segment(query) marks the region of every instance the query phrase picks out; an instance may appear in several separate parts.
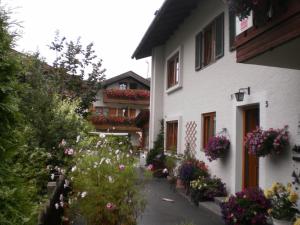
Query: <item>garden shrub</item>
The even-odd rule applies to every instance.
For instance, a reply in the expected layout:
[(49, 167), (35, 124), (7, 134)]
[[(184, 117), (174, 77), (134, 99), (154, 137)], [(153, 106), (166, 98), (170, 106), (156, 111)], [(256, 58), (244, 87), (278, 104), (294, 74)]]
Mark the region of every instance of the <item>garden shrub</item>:
[(71, 206), (74, 212), (78, 212), (87, 219), (88, 224), (95, 224), (115, 225), (119, 224), (134, 225), (139, 212), (143, 209), (143, 201), (139, 192), (139, 181), (137, 171), (134, 165), (135, 164), (128, 138), (124, 137), (116, 137), (113, 136), (105, 138), (87, 138), (82, 141), (79, 146), (79, 150), (76, 154), (75, 163), (70, 175), (72, 180), (74, 193)]

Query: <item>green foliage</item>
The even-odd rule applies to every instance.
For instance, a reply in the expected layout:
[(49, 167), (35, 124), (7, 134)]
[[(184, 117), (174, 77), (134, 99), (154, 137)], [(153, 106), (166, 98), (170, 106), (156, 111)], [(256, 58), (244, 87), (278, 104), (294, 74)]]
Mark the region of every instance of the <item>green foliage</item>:
[(19, 99), (18, 98), (18, 90), (17, 75), (20, 70), (20, 66), (17, 59), (11, 50), (13, 37), (8, 30), (9, 25), (7, 12), (0, 5), (0, 119), (0, 156), (1, 160), (0, 167), (0, 225), (13, 225), (34, 224), (32, 212), (34, 211), (35, 205), (30, 201), (31, 197), (35, 192), (35, 188), (24, 181), (23, 177), (18, 174), (18, 165), (15, 165), (12, 159), (12, 155), (17, 153), (22, 143), (20, 139), (20, 134), (17, 128), (20, 124), (18, 108)]
[(102, 64), (102, 60), (98, 59), (93, 48), (93, 43), (88, 44), (85, 48), (82, 45), (79, 37), (76, 42), (72, 41), (68, 41), (65, 37), (60, 37), (58, 32), (55, 38), (49, 48), (55, 52), (57, 56), (52, 66), (53, 68), (51, 71), (54, 76), (56, 83), (58, 93), (65, 97), (73, 99), (80, 99), (80, 103), (77, 110), (80, 114), (86, 116), (86, 110), (88, 110), (95, 98), (97, 93), (101, 87), (100, 83), (104, 78), (105, 69), (101, 69)]
[(72, 169), (71, 177), (72, 176), (74, 192), (72, 207), (74, 212), (78, 212), (87, 219), (88, 224), (94, 225), (98, 224), (115, 225), (119, 224), (130, 225), (135, 225), (138, 214), (143, 208), (143, 203), (139, 191), (137, 171), (134, 166), (135, 162), (132, 153), (131, 147), (128, 138), (122, 137), (115, 137), (111, 136), (106, 138), (87, 138), (80, 143), (80, 152), (76, 154), (75, 165)]
[(154, 143), (154, 148), (150, 150), (148, 154), (147, 153), (146, 163), (147, 165), (152, 164), (153, 164), (157, 156), (163, 153), (164, 149), (164, 121), (162, 120), (160, 121), (161, 125), (160, 131)]

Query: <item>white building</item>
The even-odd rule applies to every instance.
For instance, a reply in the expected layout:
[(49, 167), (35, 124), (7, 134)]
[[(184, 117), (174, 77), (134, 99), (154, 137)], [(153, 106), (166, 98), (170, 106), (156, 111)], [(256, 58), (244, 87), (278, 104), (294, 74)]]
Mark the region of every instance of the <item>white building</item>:
[[(151, 80), (149, 144), (151, 148), (160, 128), (160, 120), (165, 119), (165, 149), (183, 153), (186, 148), (187, 143), (195, 150), (198, 158), (206, 162), (210, 169), (211, 173), (221, 178), (225, 182), (230, 193), (238, 192), (244, 187), (253, 186), (268, 187), (275, 181), (284, 182), (292, 182), (291, 174), (300, 164), (292, 160), (293, 153), (290, 149), (296, 144), (300, 144), (300, 29), (299, 18), (295, 29), (288, 27), (299, 17), (300, 6), (295, 13), (295, 18), (282, 18), (286, 25), (268, 24), (266, 29), (262, 32), (263, 27), (253, 27), (237, 36), (235, 40), (235, 17), (231, 17), (226, 2), (221, 0), (191, 0), (187, 1), (175, 0), (166, 0), (158, 12), (156, 16), (133, 55), (137, 59), (152, 56), (152, 75)], [(283, 128), (285, 124), (289, 126), (291, 148), (282, 155), (271, 155), (257, 159), (250, 159), (243, 146), (243, 139), (246, 132), (258, 126), (264, 129), (273, 128)], [(210, 136), (225, 130), (231, 141), (231, 149), (226, 158), (210, 162), (206, 159), (203, 148)], [(246, 93), (243, 101), (238, 102), (233, 94), (237, 92), (242, 88)], [(233, 45), (238, 47), (233, 51)], [(250, 90), (248, 95), (248, 86)]]

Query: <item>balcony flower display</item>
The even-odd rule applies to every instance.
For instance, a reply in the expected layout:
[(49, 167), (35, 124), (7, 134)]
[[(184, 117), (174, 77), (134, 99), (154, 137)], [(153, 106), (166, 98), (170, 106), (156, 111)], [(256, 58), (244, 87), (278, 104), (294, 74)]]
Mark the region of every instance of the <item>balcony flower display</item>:
[(150, 96), (150, 92), (147, 90), (129, 89), (124, 90), (118, 89), (106, 89), (105, 92), (107, 96), (107, 97), (114, 98), (122, 99), (139, 100), (149, 100)]
[(246, 189), (231, 196), (224, 202), (220, 204), (222, 212), (223, 219), (226, 225), (234, 225), (238, 224), (245, 225), (251, 224), (252, 225), (267, 225), (268, 223), (267, 221), (268, 211), (271, 207), (271, 202), (264, 195), (263, 190), (255, 188), (249, 188), (251, 189)]
[(263, 157), (271, 153), (275, 153), (278, 154), (280, 153), (288, 146), (289, 142), (289, 138), (287, 129), (288, 127), (286, 126), (282, 129), (273, 129), (271, 128), (265, 131), (260, 128), (258, 128), (253, 131), (248, 133), (246, 137), (245, 144), (246, 149), (248, 150), (249, 154), (255, 155), (259, 157)]
[(210, 138), (206, 147), (204, 150), (206, 157), (211, 161), (215, 160), (223, 156), (228, 150), (229, 152), (230, 142), (225, 136), (221, 135), (222, 136), (218, 136), (212, 137)]
[[(297, 207), (298, 194), (292, 190), (292, 186), (290, 183), (285, 186), (283, 184), (279, 183), (274, 183), (271, 188), (267, 189), (264, 191), (266, 198), (270, 200), (272, 205), (271, 211), (270, 209), (269, 212), (271, 216), (272, 216), (273, 220), (293, 221), (296, 215), (299, 211)], [(292, 222), (289, 223), (292, 224)]]
[(120, 116), (108, 116), (106, 117), (102, 115), (92, 116), (92, 122), (95, 124), (104, 124), (121, 125), (134, 125), (135, 121), (135, 119), (133, 118), (124, 117)]
[(279, 13), (284, 11), (287, 7), (287, 5), (290, 0), (227, 0), (229, 4), (230, 10), (234, 11), (236, 14), (240, 19), (241, 20), (248, 17), (250, 15), (250, 11), (253, 11), (255, 15), (254, 21), (256, 25), (260, 24), (264, 24), (266, 22), (274, 15), (278, 15)]

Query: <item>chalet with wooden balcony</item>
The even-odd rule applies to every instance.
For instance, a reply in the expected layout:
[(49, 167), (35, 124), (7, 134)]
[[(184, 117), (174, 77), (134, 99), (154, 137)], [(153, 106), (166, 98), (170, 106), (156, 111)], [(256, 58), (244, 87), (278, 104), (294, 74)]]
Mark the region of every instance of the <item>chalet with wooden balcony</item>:
[[(106, 80), (102, 84), (102, 89), (97, 93), (96, 100), (93, 105), (93, 112), (91, 118), (91, 120), (97, 131), (101, 132), (118, 133), (128, 133), (134, 146), (146, 148), (148, 143), (142, 140), (147, 140), (148, 131), (146, 128), (149, 120), (149, 116), (150, 115), (143, 113), (149, 109), (150, 99), (150, 81), (131, 71)], [(144, 119), (142, 121), (140, 118), (137, 124), (137, 117)]]
[[(199, 159), (207, 163), (212, 174), (221, 178), (226, 184), (229, 193), (234, 193), (245, 188), (254, 187), (268, 188), (274, 182), (291, 183), (293, 171), (300, 171), (299, 154), (291, 149), (298, 149), (300, 145), (300, 76), (299, 44), (300, 28), (299, 0), (263, 0), (257, 1), (229, 0), (165, 0), (134, 52), (133, 57), (137, 59), (152, 56), (151, 93), (150, 99), (151, 103), (149, 129), (149, 144), (151, 149), (161, 128), (160, 121), (164, 120), (164, 148), (167, 152), (183, 154), (187, 148)], [(288, 126), (290, 146), (280, 153), (258, 158), (246, 149), (245, 138), (259, 126), (264, 130), (282, 128)], [(230, 141), (230, 149), (227, 156), (211, 162), (204, 151), (212, 137), (225, 135)], [(228, 3), (243, 4), (230, 6)], [(300, 191), (300, 184), (295, 185)], [(232, 14), (234, 6), (238, 6)]]

